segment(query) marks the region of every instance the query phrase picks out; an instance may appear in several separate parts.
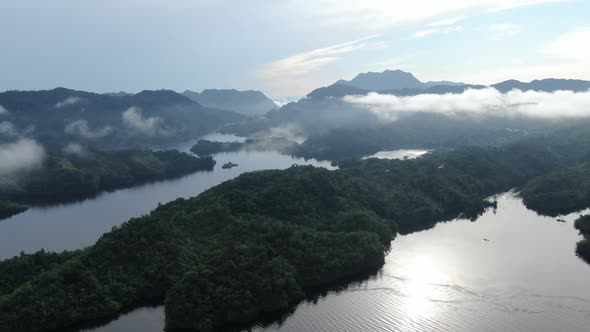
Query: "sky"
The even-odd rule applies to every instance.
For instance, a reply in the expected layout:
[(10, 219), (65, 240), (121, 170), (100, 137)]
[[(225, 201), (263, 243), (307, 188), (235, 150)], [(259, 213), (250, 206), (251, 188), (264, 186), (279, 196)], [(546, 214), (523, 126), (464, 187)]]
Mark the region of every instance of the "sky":
[(477, 84), (490, 84), (509, 79), (529, 80), (548, 77), (590, 79), (590, 1), (584, 0), (363, 0), (193, 0), (0, 0), (0, 91), (51, 89), (59, 86), (96, 92), (137, 91), (166, 88), (181, 92), (187, 89), (198, 91), (208, 88), (258, 89), (272, 97), (303, 96), (318, 87), (329, 85), (339, 79), (350, 79), (360, 72), (400, 69), (411, 72), (421, 80), (449, 80)]

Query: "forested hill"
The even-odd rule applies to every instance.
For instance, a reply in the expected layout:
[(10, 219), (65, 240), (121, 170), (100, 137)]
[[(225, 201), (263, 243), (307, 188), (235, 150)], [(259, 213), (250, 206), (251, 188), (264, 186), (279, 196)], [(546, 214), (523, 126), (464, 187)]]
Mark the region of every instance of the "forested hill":
[(57, 203), (84, 199), (105, 191), (134, 186), (148, 182), (182, 176), (200, 170), (212, 170), (215, 162), (211, 157), (197, 158), (188, 154), (175, 151), (122, 150), (109, 152), (90, 150), (81, 150), (76, 153), (51, 153), (44, 161), (42, 165), (38, 168), (7, 176), (0, 177), (0, 219), (8, 217), (12, 215), (26, 210), (28, 205)]
[(232, 89), (206, 89), (200, 93), (188, 90), (181, 94), (204, 106), (224, 110), (230, 110), (248, 116), (260, 115), (277, 108), (277, 105), (260, 91), (240, 91)]
[[(32, 259), (28, 254), (3, 263), (2, 269), (12, 271), (10, 277), (0, 274), (0, 325), (7, 331), (40, 331), (63, 328), (91, 320), (110, 317), (149, 301), (165, 301), (167, 329), (189, 328), (206, 331), (229, 324), (249, 323), (267, 313), (284, 311), (304, 297), (306, 292), (359, 274), (375, 272), (383, 263), (384, 252), (398, 230), (405, 233), (430, 227), (437, 222), (461, 216), (474, 218), (491, 204), (484, 200), (489, 195), (524, 186), (540, 176), (589, 161), (590, 155), (590, 133), (582, 131), (556, 137), (549, 134), (545, 139), (527, 140), (500, 148), (466, 148), (432, 153), (415, 160), (367, 160), (341, 163), (341, 169), (334, 171), (298, 166), (282, 171), (264, 171), (244, 174), (190, 199), (179, 199), (159, 207), (148, 215), (132, 219), (105, 235), (93, 246), (68, 256)], [(33, 267), (22, 262), (44, 261)]]
[(207, 108), (174, 91), (166, 90), (148, 90), (133, 94), (110, 95), (60, 88), (51, 90), (31, 91), (8, 91), (0, 93), (0, 105), (4, 111), (0, 115), (0, 143), (13, 141), (17, 138), (24, 137), (35, 139), (51, 150), (59, 150), (72, 141), (99, 148), (117, 149), (141, 147), (195, 138), (215, 130), (225, 125), (243, 119), (242, 115), (230, 111)]

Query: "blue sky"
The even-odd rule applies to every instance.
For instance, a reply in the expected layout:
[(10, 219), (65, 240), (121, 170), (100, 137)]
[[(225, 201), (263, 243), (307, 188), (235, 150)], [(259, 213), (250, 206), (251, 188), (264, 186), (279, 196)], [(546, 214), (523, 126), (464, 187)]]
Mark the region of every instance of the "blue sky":
[(512, 78), (524, 80), (549, 77), (590, 79), (590, 0), (420, 0), (406, 1), (384, 0), (284, 0), (278, 1), (256, 0), (110, 0), (94, 1), (64, 0), (41, 1), (29, 0), (0, 0), (0, 90), (17, 89), (49, 89), (59, 86), (99, 92), (168, 88), (178, 91), (216, 88), (259, 89), (271, 96), (302, 96), (317, 87), (327, 85), (341, 78), (350, 79), (360, 72), (400, 69), (412, 72), (421, 80), (449, 80), (486, 84)]

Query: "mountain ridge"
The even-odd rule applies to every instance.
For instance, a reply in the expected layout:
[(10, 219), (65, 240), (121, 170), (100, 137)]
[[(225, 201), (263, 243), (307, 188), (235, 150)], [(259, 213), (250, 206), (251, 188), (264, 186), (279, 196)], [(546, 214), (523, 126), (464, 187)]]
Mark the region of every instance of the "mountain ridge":
[(201, 93), (189, 90), (185, 90), (182, 95), (204, 106), (219, 109), (233, 111), (245, 115), (261, 115), (273, 109), (280, 108), (275, 103), (260, 91), (256, 90), (246, 90), (242, 91), (234, 89), (204, 89)]

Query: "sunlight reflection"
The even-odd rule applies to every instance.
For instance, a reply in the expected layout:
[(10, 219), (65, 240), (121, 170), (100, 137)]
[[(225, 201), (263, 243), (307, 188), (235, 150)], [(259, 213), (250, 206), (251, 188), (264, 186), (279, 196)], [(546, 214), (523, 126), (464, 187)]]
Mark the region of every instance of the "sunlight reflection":
[(428, 255), (414, 256), (412, 260), (407, 266), (405, 271), (406, 279), (400, 290), (405, 298), (405, 311), (411, 316), (428, 318), (435, 314), (435, 308), (434, 303), (430, 300), (436, 299), (440, 296), (437, 284), (447, 283), (447, 276), (443, 269), (441, 264), (434, 259), (434, 256)]

